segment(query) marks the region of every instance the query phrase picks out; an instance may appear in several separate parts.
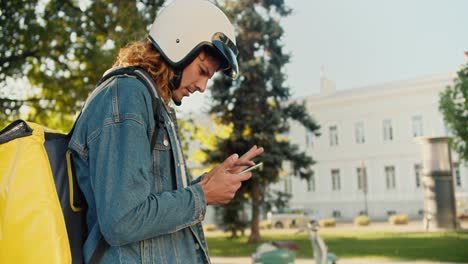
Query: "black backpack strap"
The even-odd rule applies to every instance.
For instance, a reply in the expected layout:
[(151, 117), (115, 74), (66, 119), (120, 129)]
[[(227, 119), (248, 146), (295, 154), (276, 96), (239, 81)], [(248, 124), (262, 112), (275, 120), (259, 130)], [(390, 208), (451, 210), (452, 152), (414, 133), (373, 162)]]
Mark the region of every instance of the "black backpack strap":
[[(118, 76), (132, 76), (136, 78), (145, 85), (151, 97), (153, 115), (155, 122), (155, 129), (151, 139), (151, 145), (150, 152), (154, 149), (159, 131), (164, 125), (164, 119), (162, 113), (163, 106), (162, 105), (162, 100), (158, 89), (156, 84), (150, 74), (146, 71), (140, 67), (132, 66), (128, 67), (120, 67), (112, 69), (105, 73), (96, 86), (95, 92), (93, 92), (90, 96), (86, 102), (84, 107), (94, 98), (95, 94), (99, 92), (101, 86), (102, 86), (112, 78)], [(76, 121), (69, 133), (70, 136), (73, 132), (75, 127)], [(76, 119), (77, 121), (81, 113), (81, 112)]]
[(159, 131), (164, 125), (164, 119), (162, 113), (162, 111), (164, 108), (161, 96), (155, 82), (149, 73), (143, 69), (138, 67), (130, 67), (133, 68), (133, 75), (145, 85), (152, 98), (152, 104), (153, 112), (155, 123), (155, 129), (151, 141), (151, 151), (154, 149)]
[(0, 144), (2, 144), (21, 137), (25, 137), (31, 135), (32, 135), (32, 129), (25, 121), (21, 120), (16, 120), (0, 131)]
[(124, 75), (132, 76), (136, 77), (139, 81), (143, 83), (151, 96), (153, 114), (155, 122), (155, 129), (151, 139), (151, 151), (154, 149), (159, 131), (164, 125), (164, 119), (162, 115), (162, 100), (158, 89), (153, 79), (149, 73), (140, 67), (131, 66), (129, 67), (122, 67), (113, 69), (104, 76), (98, 84), (99, 85), (109, 79), (115, 76)]

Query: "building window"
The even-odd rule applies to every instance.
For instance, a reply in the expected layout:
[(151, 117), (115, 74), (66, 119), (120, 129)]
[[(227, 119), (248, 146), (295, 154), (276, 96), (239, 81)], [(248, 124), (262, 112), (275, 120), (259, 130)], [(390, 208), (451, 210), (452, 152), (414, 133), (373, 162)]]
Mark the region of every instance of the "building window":
[(341, 188), (340, 177), (340, 171), (338, 169), (334, 169), (331, 171), (332, 181), (332, 189), (333, 191), (342, 189)]
[(392, 141), (393, 139), (393, 135), (392, 120), (390, 119), (386, 119), (384, 120), (383, 121), (383, 137), (384, 141)]
[(362, 190), (363, 192), (367, 192), (367, 177), (366, 168), (364, 167), (358, 167), (357, 170), (357, 176), (358, 186), (358, 190)]
[(394, 210), (387, 210), (387, 216), (391, 216), (396, 214), (397, 212)]
[(341, 216), (341, 211), (337, 210), (333, 210), (332, 215), (334, 218), (340, 218)]
[(338, 133), (337, 126), (330, 126), (329, 129), (330, 142), (330, 146), (338, 146)]
[(386, 184), (387, 189), (394, 189), (396, 188), (395, 171), (395, 167), (393, 166), (385, 166), (385, 170)]
[(423, 136), (423, 120), (421, 115), (417, 115), (412, 117), (412, 121), (413, 137), (418, 137)]
[(419, 188), (421, 187), (422, 168), (422, 165), (420, 164), (416, 164), (414, 165), (415, 179), (416, 187)]
[(364, 144), (365, 142), (364, 125), (362, 122), (359, 122), (355, 124), (355, 139), (357, 144)]
[(307, 181), (307, 188), (308, 192), (314, 192), (315, 190), (315, 174), (313, 170), (312, 173), (310, 177)]
[(456, 186), (461, 187), (462, 183), (461, 185), (461, 181), (460, 168), (459, 163), (453, 163), (453, 174)]
[(306, 129), (305, 135), (306, 147), (306, 148), (313, 147), (313, 138), (314, 134)]

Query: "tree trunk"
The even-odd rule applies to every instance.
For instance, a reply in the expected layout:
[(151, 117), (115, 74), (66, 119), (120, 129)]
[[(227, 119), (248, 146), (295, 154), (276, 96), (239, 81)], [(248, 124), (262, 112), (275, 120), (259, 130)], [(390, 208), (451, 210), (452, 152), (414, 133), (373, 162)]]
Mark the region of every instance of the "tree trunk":
[(251, 230), (251, 234), (249, 238), (249, 243), (257, 243), (261, 241), (260, 231), (259, 227), (260, 203), (260, 197), (261, 195), (258, 181), (254, 181), (252, 185), (251, 195), (252, 199), (252, 211)]

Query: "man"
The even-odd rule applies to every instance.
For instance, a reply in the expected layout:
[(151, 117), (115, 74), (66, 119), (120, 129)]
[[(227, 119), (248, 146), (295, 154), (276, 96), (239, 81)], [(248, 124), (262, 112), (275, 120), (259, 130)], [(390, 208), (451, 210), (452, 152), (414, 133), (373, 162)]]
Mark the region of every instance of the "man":
[(171, 101), (180, 106), (184, 98), (195, 92), (204, 92), (208, 81), (216, 71), (221, 71), (234, 79), (238, 75), (237, 52), (232, 25), (222, 11), (208, 1), (194, 0), (177, 0), (159, 13), (149, 32), (149, 41), (132, 43), (121, 49), (114, 65), (119, 67), (136, 66), (148, 72), (153, 78), (161, 95), (162, 113), (164, 125), (158, 132), (154, 149), (150, 150), (151, 135), (155, 128), (151, 98), (144, 85), (135, 78), (120, 76), (114, 79), (95, 95), (87, 105), (76, 124), (70, 144), (78, 182), (88, 202), (87, 223), (89, 233), (83, 249), (86, 262), (94, 261), (96, 249), (103, 253), (100, 263), (210, 263), (206, 243), (201, 225), (207, 204), (225, 204), (233, 198), (241, 183), (251, 177), (251, 173), (237, 174), (255, 163), (251, 160), (263, 152), (263, 148), (253, 147), (241, 157), (233, 154), (212, 170), (190, 183), (178, 136), (175, 114), (170, 107)]

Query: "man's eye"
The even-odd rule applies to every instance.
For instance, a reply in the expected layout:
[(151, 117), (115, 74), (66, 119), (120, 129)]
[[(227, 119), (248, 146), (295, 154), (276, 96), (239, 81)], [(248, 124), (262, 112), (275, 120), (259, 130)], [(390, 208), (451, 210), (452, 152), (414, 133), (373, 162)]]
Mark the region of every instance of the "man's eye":
[(207, 72), (202, 68), (200, 68), (200, 74), (204, 76), (208, 75), (207, 74)]

